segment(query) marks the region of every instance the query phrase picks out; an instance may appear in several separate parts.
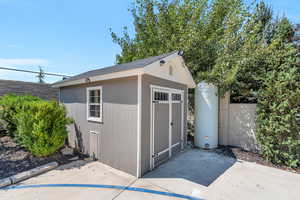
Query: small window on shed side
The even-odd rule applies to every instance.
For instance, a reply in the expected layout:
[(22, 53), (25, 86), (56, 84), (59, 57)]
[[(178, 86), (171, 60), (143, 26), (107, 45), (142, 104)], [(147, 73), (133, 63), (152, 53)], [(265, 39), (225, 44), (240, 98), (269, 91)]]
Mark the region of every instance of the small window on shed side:
[(100, 86), (98, 87), (91, 87), (87, 88), (87, 120), (92, 121), (101, 122), (102, 120), (102, 87)]

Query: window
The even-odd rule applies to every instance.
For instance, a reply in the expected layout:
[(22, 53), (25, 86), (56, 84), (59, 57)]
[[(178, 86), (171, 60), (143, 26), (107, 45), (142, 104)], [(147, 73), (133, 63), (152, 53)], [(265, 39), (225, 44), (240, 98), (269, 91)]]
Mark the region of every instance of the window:
[(164, 92), (154, 92), (154, 100), (157, 101), (168, 101), (169, 94)]
[(172, 100), (175, 101), (181, 101), (181, 94), (179, 94), (173, 93), (172, 96)]
[(94, 121), (101, 122), (102, 120), (102, 88), (101, 86), (99, 87), (91, 87), (87, 88), (87, 119), (90, 121)]

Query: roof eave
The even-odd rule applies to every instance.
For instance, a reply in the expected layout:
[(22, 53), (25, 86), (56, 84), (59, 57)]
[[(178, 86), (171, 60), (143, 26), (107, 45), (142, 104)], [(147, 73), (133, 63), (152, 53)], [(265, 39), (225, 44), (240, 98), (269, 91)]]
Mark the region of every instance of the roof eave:
[(118, 72), (111, 73), (102, 75), (94, 76), (87, 77), (72, 81), (68, 81), (59, 83), (56, 83), (52, 84), (52, 87), (58, 88), (63, 87), (82, 84), (95, 82), (100, 81), (108, 80), (112, 79), (129, 77), (131, 76), (135, 76), (139, 74), (142, 74), (144, 70), (142, 69), (144, 68), (136, 68), (138, 69), (129, 70)]

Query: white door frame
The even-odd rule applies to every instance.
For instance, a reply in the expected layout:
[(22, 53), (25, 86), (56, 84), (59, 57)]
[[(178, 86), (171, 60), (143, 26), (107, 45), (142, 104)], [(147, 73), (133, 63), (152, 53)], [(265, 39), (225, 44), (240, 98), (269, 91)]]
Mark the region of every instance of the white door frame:
[[(166, 149), (158, 153), (158, 156), (168, 151), (169, 151), (169, 159), (172, 155), (172, 148), (178, 145), (179, 143), (172, 145), (172, 128), (171, 124), (172, 120), (172, 103), (181, 103), (181, 132), (181, 149), (183, 149), (184, 145), (184, 139), (183, 141), (184, 133), (184, 90), (177, 89), (173, 88), (164, 87), (156, 85), (150, 85), (150, 170), (151, 170), (155, 167), (154, 164), (154, 156), (153, 158), (154, 152), (154, 111), (155, 105), (153, 102), (153, 95), (154, 91), (165, 92), (169, 94), (169, 100), (165, 102), (159, 102), (169, 104), (169, 147)], [(172, 101), (172, 94), (175, 94), (181, 94), (182, 100), (181, 98), (181, 102), (176, 101)]]

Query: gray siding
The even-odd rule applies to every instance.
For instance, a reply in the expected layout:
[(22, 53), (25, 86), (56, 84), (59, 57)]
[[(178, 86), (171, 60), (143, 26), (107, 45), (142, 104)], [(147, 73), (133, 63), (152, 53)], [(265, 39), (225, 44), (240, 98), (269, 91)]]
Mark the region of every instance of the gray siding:
[(157, 85), (159, 86), (172, 88), (184, 90), (185, 94), (184, 99), (184, 109), (185, 107), (184, 114), (184, 141), (186, 137), (186, 129), (187, 107), (186, 103), (187, 93), (187, 86), (185, 85), (170, 81), (163, 79), (158, 78), (148, 75), (143, 75), (142, 78), (142, 118), (141, 147), (142, 145), (141, 154), (141, 164), (142, 162), (141, 168), (142, 174), (145, 174), (150, 168), (150, 101), (151, 103), (150, 96), (150, 85)]
[(0, 96), (2, 96), (6, 94), (12, 94), (21, 95), (28, 94), (39, 97), (46, 100), (57, 100), (58, 96), (58, 91), (60, 91), (56, 88), (54, 88), (49, 84), (44, 84), (28, 82), (19, 81), (7, 80), (0, 80)]
[[(90, 145), (90, 131), (99, 132), (98, 139), (99, 148), (100, 161), (117, 169), (122, 170), (133, 175), (136, 175), (137, 151), (137, 77), (128, 77), (130, 78), (125, 78), (102, 81), (90, 84), (66, 87), (61, 88), (60, 99), (65, 105), (68, 111), (68, 114), (76, 121), (69, 129), (69, 142), (71, 146), (76, 147), (86, 154), (90, 154), (90, 149), (95, 149), (94, 144)], [(103, 122), (91, 122), (87, 121), (86, 88), (92, 86), (102, 86), (103, 91)]]

